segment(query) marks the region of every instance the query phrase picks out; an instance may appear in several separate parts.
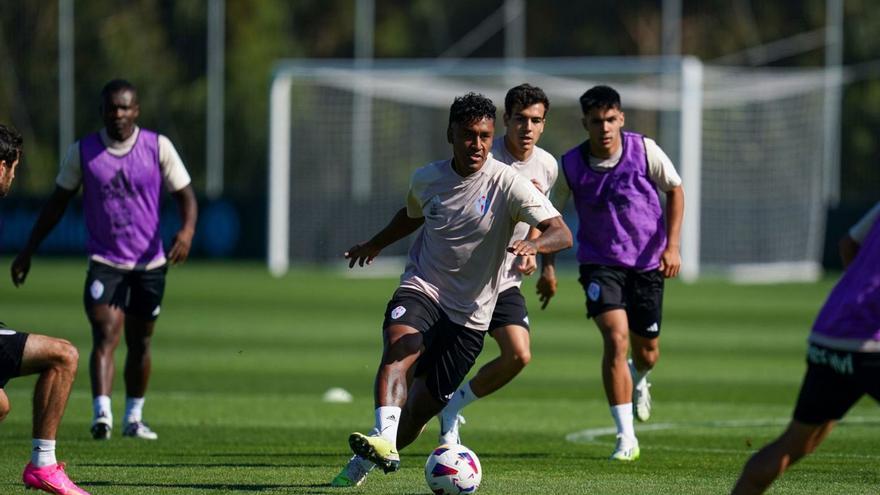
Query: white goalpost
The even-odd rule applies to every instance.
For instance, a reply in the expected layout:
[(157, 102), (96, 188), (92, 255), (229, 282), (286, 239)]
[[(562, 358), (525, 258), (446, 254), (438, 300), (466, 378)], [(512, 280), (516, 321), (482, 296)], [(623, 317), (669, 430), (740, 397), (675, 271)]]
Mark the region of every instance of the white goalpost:
[[(541, 146), (557, 156), (585, 139), (577, 97), (594, 84), (608, 84), (620, 91), (628, 128), (655, 138), (674, 161), (685, 183), (686, 209), (682, 231), (682, 275), (687, 281), (713, 272), (745, 280), (811, 279), (818, 276), (824, 227), (822, 121), (824, 80), (822, 71), (736, 69), (705, 66), (695, 58), (626, 58), (525, 59), (514, 63), (502, 59), (432, 60), (375, 60), (369, 68), (362, 68), (353, 60), (293, 60), (277, 63), (270, 89), (268, 268), (274, 276), (284, 275), (291, 264), (312, 264), (337, 259), (343, 250), (380, 229), (403, 203), (412, 170), (451, 153), (444, 137), (449, 107), (454, 98), (473, 90), (489, 96), (499, 109), (497, 132), (503, 132), (501, 117), (505, 92), (524, 81), (543, 88), (552, 102)], [(382, 255), (404, 255), (406, 244), (388, 248)], [(574, 229), (575, 215), (565, 217)], [(676, 118), (659, 118), (663, 111)]]

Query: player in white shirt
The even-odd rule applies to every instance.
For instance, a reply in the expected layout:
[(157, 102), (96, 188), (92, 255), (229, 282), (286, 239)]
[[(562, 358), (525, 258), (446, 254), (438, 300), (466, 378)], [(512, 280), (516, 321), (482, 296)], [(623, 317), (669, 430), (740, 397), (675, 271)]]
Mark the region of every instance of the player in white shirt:
[[(558, 213), (535, 187), (508, 166), (492, 158), (490, 151), (494, 135), (495, 107), (489, 99), (472, 92), (453, 101), (446, 135), (453, 149), (453, 158), (428, 164), (414, 172), (405, 208), (397, 212), (391, 223), (369, 241), (354, 246), (345, 253), (351, 266), (369, 263), (386, 247), (423, 226), (411, 250), (400, 285), (387, 306), (383, 326), (384, 350), (375, 383), (375, 423), (371, 434), (352, 433), (348, 441), (355, 455), (330, 484), (340, 487), (361, 485), (375, 463), (387, 473), (399, 469), (399, 450), (415, 440), (429, 420), (440, 412), (475, 362), (482, 347), (499, 291), (500, 269), (509, 252), (519, 256), (558, 251), (572, 246), (571, 234)], [(536, 239), (511, 240), (515, 225), (523, 221), (543, 232)]]
[[(482, 367), (472, 379), (460, 387), (440, 414), (440, 444), (460, 443), (459, 427), (465, 420), (459, 413), (465, 406), (498, 390), (519, 374), (530, 361), (530, 326), (524, 298), (520, 289), (524, 275), (531, 275), (537, 268), (535, 257), (508, 254), (500, 274), (499, 295), (488, 331), (499, 345), (500, 355)], [(509, 90), (505, 98), (505, 112), (503, 118), (506, 129), (505, 134), (495, 139), (492, 148), (492, 157), (508, 165), (533, 184), (547, 196), (558, 176), (558, 166), (554, 156), (537, 146), (543, 131), (550, 102), (543, 90), (528, 84), (522, 84)], [(540, 233), (525, 223), (518, 223), (512, 239), (532, 238)]]

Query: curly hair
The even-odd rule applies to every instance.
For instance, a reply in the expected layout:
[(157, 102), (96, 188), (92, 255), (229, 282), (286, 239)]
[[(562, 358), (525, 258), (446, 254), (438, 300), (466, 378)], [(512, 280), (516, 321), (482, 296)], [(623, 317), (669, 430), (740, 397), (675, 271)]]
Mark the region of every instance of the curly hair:
[(588, 114), (590, 110), (595, 109), (604, 110), (614, 108), (621, 109), (621, 102), (619, 93), (609, 86), (601, 85), (593, 87), (585, 92), (579, 99), (582, 111), (584, 115)]
[(23, 139), (20, 133), (13, 127), (0, 124), (0, 159), (6, 162), (7, 166), (11, 166), (13, 162), (20, 158), (22, 150)]
[(103, 102), (118, 92), (123, 91), (131, 91), (137, 102), (137, 89), (133, 84), (126, 80), (122, 79), (115, 79), (106, 83), (102, 89), (100, 95)]
[(464, 124), (468, 124), (479, 121), (485, 118), (489, 119), (493, 121), (496, 119), (496, 107), (490, 99), (478, 93), (471, 92), (461, 97), (456, 97), (450, 108), (449, 125), (451, 127), (453, 123)]
[(525, 83), (509, 89), (505, 97), (505, 114), (509, 116), (518, 105), (521, 108), (526, 108), (539, 103), (543, 104), (545, 108), (545, 115), (549, 112), (550, 104), (548, 97), (540, 87), (533, 86), (527, 83)]

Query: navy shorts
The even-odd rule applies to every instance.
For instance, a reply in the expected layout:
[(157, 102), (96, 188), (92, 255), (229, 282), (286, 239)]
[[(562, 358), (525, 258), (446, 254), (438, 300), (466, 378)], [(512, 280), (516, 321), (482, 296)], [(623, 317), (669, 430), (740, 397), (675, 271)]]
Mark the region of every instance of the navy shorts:
[(93, 307), (97, 305), (108, 305), (120, 308), (126, 313), (145, 321), (155, 321), (158, 317), (161, 307), (161, 303), (164, 295), (167, 264), (151, 270), (124, 270), (94, 261), (90, 262), (84, 289), (83, 301), (87, 314), (91, 315)]
[(835, 350), (812, 343), (808, 346), (807, 361), (807, 370), (801, 388), (793, 416), (795, 420), (808, 424), (821, 424), (827, 421), (841, 419), (852, 406), (866, 394), (880, 402), (880, 353), (861, 353)]
[(28, 337), (28, 333), (17, 332), (6, 328), (0, 324), (0, 389), (4, 388), (10, 379), (20, 376), (21, 367), (25, 345)]
[(395, 292), (386, 309), (383, 328), (400, 323), (417, 329), (423, 336), (425, 350), (416, 363), (415, 377), (424, 377), (429, 393), (442, 404), (446, 404), (471, 369), (482, 349), (485, 333), (452, 322), (438, 304), (421, 292), (404, 288), (400, 288)]
[(496, 329), (502, 327), (512, 325), (520, 326), (528, 330), (530, 329), (525, 299), (519, 287), (512, 287), (500, 293), (493, 311), (492, 318), (489, 327), (490, 334)]
[(587, 316), (591, 318), (613, 309), (624, 309), (627, 315), (630, 331), (642, 337), (649, 338), (659, 337), (661, 328), (663, 295), (665, 281), (662, 273), (658, 270), (639, 271), (627, 268), (601, 265), (588, 264), (580, 266), (580, 282), (586, 294)]

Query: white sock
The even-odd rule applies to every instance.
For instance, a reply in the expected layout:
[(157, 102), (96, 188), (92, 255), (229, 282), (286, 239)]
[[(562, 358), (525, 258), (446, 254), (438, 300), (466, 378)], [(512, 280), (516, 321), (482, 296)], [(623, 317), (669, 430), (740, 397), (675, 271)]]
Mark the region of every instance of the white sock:
[(144, 397), (134, 398), (126, 398), (125, 416), (124, 416), (126, 424), (142, 421), (142, 412), (145, 401)]
[(56, 440), (34, 439), (32, 441), (33, 448), (31, 456), (31, 462), (35, 467), (40, 468), (57, 464), (55, 454)]
[(637, 440), (634, 431), (633, 419), (632, 402), (628, 403), (611, 406), (610, 410), (616, 426), (618, 434), (633, 440)]
[(470, 381), (468, 381), (455, 392), (443, 410), (443, 415), (454, 417), (462, 409), (475, 400), (479, 399), (472, 390), (470, 386)]
[(651, 370), (649, 369), (643, 372), (638, 371), (633, 362), (630, 358), (628, 362), (632, 378), (633, 387), (639, 387), (644, 385), (648, 375)]
[(396, 440), (401, 411), (401, 407), (387, 406), (380, 406), (375, 411), (375, 419), (376, 423), (375, 430), (378, 430), (379, 435), (392, 443), (396, 448)]
[(111, 400), (110, 396), (104, 395), (100, 395), (93, 398), (93, 417), (96, 418), (103, 416), (112, 422)]

